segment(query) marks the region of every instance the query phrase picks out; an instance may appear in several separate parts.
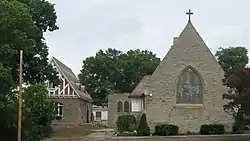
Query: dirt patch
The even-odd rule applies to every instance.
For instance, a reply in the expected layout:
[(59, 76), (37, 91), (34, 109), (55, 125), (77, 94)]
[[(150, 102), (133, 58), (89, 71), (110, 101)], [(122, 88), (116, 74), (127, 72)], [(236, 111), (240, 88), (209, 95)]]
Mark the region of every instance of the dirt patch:
[(84, 124), (82, 125), (77, 125), (73, 127), (63, 127), (57, 128), (53, 134), (52, 133), (51, 138), (44, 140), (47, 141), (72, 141), (74, 140), (83, 138), (83, 137), (92, 133), (94, 132), (91, 130), (99, 129), (101, 128), (94, 125), (88, 124)]

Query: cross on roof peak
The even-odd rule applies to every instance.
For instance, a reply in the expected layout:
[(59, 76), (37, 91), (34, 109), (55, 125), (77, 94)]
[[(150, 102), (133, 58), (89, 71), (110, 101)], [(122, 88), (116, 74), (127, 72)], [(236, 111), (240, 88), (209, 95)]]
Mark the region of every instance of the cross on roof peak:
[(193, 12), (192, 14), (191, 10), (190, 8), (188, 12), (185, 13), (188, 15), (188, 22), (191, 22), (191, 15), (193, 15)]

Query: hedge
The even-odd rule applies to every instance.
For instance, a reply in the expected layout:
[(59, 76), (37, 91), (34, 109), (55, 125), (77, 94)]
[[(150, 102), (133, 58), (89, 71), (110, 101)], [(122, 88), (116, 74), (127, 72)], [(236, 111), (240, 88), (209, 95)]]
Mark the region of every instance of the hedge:
[(154, 134), (159, 136), (163, 136), (176, 135), (178, 134), (179, 127), (175, 125), (169, 124), (159, 124), (161, 125), (156, 125), (155, 128), (155, 132)]
[(204, 135), (213, 134), (224, 134), (225, 132), (225, 128), (223, 124), (205, 124), (201, 126), (200, 130), (200, 134)]

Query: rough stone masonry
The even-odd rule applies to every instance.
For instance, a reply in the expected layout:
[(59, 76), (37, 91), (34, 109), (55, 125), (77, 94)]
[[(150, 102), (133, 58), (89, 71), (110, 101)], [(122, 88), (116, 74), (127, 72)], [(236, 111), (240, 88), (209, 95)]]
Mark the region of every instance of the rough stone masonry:
[[(179, 126), (180, 133), (195, 132), (199, 132), (201, 124), (224, 124), (226, 128), (226, 131), (231, 131), (232, 125), (234, 121), (232, 116), (227, 113), (223, 110), (223, 105), (229, 101), (222, 100), (222, 94), (226, 92), (227, 88), (222, 85), (222, 80), (224, 76), (224, 72), (219, 64), (194, 27), (189, 16), (188, 22), (186, 26), (179, 36), (174, 38), (174, 42), (167, 54), (151, 76), (145, 76), (148, 78), (142, 80), (131, 94), (132, 95), (140, 95), (146, 92), (151, 95), (146, 95), (145, 100), (145, 108), (142, 112), (146, 113), (149, 126), (150, 126), (153, 131), (155, 125), (163, 123), (171, 123)], [(109, 111), (109, 116), (116, 115), (115, 108), (108, 107), (114, 111)], [(110, 99), (109, 101), (115, 102), (119, 99), (116, 97), (116, 101)], [(190, 15), (190, 11), (186, 14)], [(110, 105), (115, 106), (115, 104), (109, 104)]]

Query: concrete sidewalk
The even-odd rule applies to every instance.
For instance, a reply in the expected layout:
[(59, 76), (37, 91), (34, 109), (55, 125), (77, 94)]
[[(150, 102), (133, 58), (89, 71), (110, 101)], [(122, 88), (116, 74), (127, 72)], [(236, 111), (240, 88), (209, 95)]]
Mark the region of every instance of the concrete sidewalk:
[(108, 140), (114, 136), (115, 130), (113, 129), (99, 129), (95, 130), (91, 130), (95, 132), (85, 137), (80, 140), (76, 140), (79, 141), (103, 141)]
[(220, 138), (220, 137), (224, 138), (229, 137), (227, 138), (234, 137), (240, 137), (249, 138), (249, 141), (250, 141), (250, 134), (224, 134), (220, 135), (184, 135), (168, 136), (126, 136), (112, 137), (109, 139), (114, 140), (128, 140), (145, 139), (169, 139), (180, 138), (178, 139), (183, 138)]
[(96, 130), (92, 130), (95, 132), (85, 137), (80, 140), (76, 140), (79, 141), (109, 141), (114, 140), (133, 141), (152, 141), (158, 141), (167, 140), (165, 141), (171, 140), (169, 141), (176, 140), (180, 141), (198, 140), (210, 140), (212, 139), (214, 141), (216, 140), (221, 141), (227, 140), (225, 141), (235, 141), (236, 139), (240, 139), (237, 141), (250, 141), (250, 134), (231, 134), (213, 135), (186, 135), (168, 136), (118, 136), (120, 137), (114, 136), (115, 132), (115, 130), (113, 129), (100, 129)]

